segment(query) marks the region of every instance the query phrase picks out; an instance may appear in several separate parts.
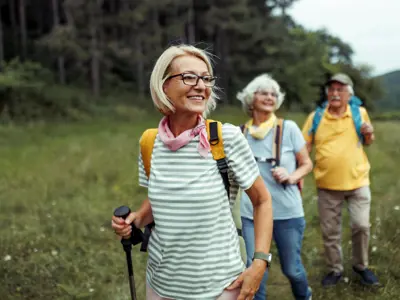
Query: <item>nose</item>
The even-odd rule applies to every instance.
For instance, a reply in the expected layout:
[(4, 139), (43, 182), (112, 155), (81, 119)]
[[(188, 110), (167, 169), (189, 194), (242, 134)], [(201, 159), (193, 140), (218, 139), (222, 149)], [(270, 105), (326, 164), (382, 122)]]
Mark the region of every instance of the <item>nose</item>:
[(199, 90), (205, 90), (206, 88), (206, 87), (202, 78), (198, 78), (197, 84), (194, 87), (194, 89)]
[(332, 91), (332, 95), (336, 96), (339, 95), (339, 91), (337, 89), (333, 89)]

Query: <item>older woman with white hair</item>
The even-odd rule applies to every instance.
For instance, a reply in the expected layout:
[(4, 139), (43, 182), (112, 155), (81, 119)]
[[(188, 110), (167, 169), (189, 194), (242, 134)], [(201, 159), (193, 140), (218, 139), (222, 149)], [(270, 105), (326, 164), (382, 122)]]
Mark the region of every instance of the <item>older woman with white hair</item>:
[[(248, 144), (238, 128), (230, 124), (222, 124), (223, 147), (229, 171), (230, 192), (225, 189), (224, 182), (210, 150), (210, 142), (204, 117), (216, 106), (215, 79), (208, 53), (190, 45), (170, 46), (158, 59), (151, 74), (150, 88), (153, 101), (158, 110), (164, 115), (159, 124), (152, 152), (149, 177), (145, 171), (143, 154), (139, 154), (139, 184), (148, 189), (148, 197), (137, 211), (130, 214), (125, 220), (113, 216), (112, 223), (115, 233), (124, 238), (130, 238), (132, 221), (139, 229), (155, 220), (149, 243), (149, 253), (146, 276), (147, 287), (146, 300), (189, 299), (249, 300), (253, 298), (268, 264), (269, 250), (272, 237), (272, 212), (271, 197), (260, 175), (258, 168)], [(241, 258), (238, 236), (231, 212), (239, 187), (245, 190), (254, 212), (255, 242), (255, 257), (252, 263), (247, 269)]]
[[(276, 110), (282, 105), (285, 96), (281, 91), (279, 84), (267, 74), (262, 74), (253, 79), (243, 90), (237, 94), (237, 98), (242, 102), (243, 109), (251, 118), (245, 125), (243, 131), (258, 164), (261, 175), (272, 197), (273, 209), (273, 236), (278, 252), (282, 271), (290, 281), (294, 298), (298, 300), (311, 300), (311, 291), (309, 287), (306, 272), (301, 260), (301, 250), (305, 224), (304, 212), (302, 204), (302, 198), (299, 183), (313, 168), (303, 135), (294, 121), (278, 119), (275, 114)], [(241, 194), (241, 216), (243, 237), (245, 241), (247, 257), (247, 264), (251, 263), (254, 250), (254, 230), (253, 207), (246, 193)], [(269, 273), (266, 271), (258, 291), (255, 296), (255, 300), (266, 300), (266, 284)]]

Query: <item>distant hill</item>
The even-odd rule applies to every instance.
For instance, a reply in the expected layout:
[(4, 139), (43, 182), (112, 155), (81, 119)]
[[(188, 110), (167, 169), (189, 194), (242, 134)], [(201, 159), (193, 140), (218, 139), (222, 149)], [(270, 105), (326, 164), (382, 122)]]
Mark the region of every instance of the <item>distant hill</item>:
[(376, 77), (381, 80), (383, 88), (385, 94), (381, 100), (375, 102), (376, 108), (379, 110), (400, 110), (400, 70), (390, 72)]

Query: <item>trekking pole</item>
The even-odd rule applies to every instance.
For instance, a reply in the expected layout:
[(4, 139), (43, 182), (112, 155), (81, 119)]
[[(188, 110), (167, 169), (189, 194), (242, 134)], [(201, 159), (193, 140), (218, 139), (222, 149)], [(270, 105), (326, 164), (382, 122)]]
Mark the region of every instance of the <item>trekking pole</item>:
[[(126, 256), (128, 270), (131, 299), (133, 300), (137, 300), (136, 293), (133, 268), (131, 252), (132, 246), (141, 243), (143, 240), (143, 234), (141, 230), (135, 227), (136, 226), (132, 222), (132, 232), (130, 238), (122, 238), (121, 243), (125, 252)], [(126, 219), (131, 212), (128, 206), (121, 206), (114, 210), (114, 216)]]

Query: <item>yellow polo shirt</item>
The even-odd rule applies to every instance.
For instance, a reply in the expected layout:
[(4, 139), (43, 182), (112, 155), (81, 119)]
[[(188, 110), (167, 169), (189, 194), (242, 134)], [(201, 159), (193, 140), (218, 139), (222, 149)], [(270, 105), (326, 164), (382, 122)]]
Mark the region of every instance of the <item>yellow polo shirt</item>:
[[(370, 166), (367, 156), (358, 138), (352, 118), (350, 106), (348, 106), (345, 114), (340, 117), (332, 116), (326, 109), (324, 114), (317, 129), (314, 140), (315, 152), (315, 162), (314, 175), (316, 182), (318, 188), (346, 191), (356, 189), (370, 184), (369, 176)], [(312, 136), (307, 135), (312, 126), (313, 117), (315, 112), (313, 112), (308, 117), (304, 125), (302, 132), (307, 143), (312, 143)], [(365, 108), (361, 106), (360, 111), (363, 122), (370, 123), (370, 119)]]

